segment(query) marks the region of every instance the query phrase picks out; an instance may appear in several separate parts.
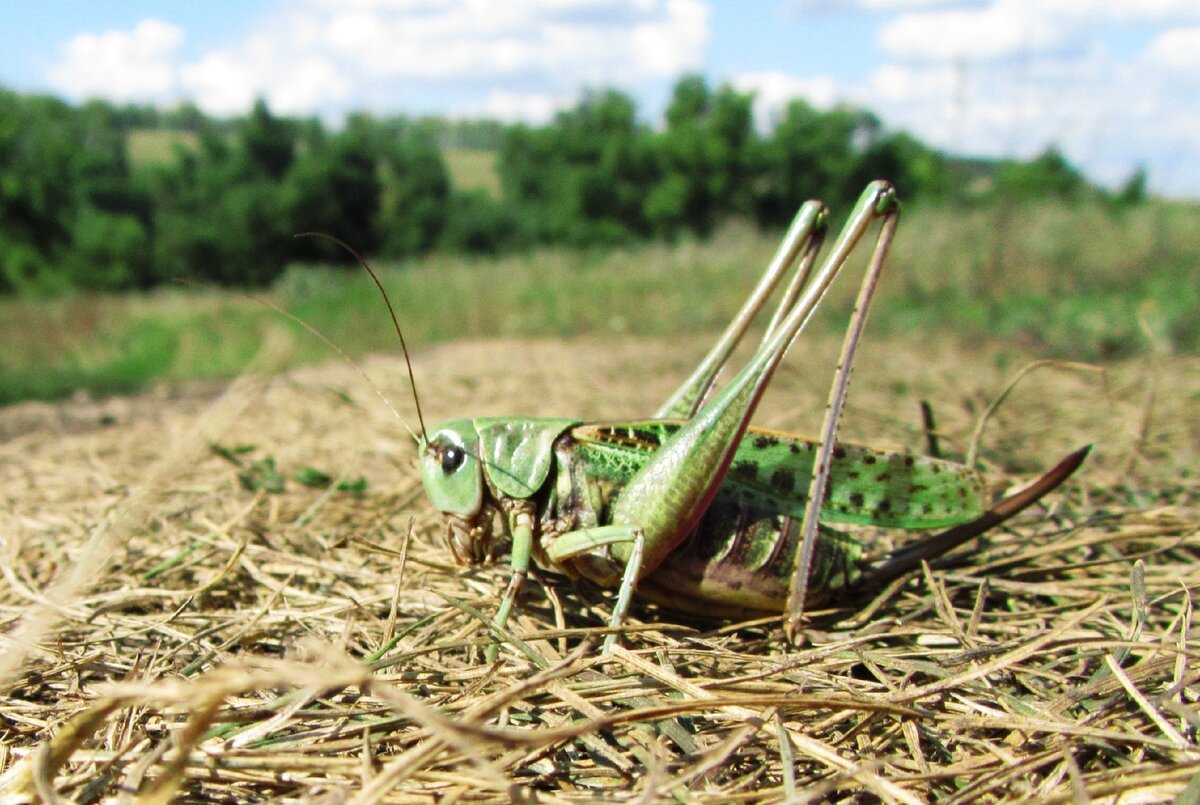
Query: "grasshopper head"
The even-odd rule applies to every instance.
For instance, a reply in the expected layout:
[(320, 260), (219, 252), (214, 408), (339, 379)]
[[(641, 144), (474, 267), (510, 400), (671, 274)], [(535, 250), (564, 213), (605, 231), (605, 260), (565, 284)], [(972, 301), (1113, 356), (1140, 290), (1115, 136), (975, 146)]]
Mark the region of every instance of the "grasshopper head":
[(472, 422), (468, 420), (455, 420), (439, 426), (427, 440), (419, 439), (421, 477), (426, 493), (433, 504), (447, 518), (449, 547), (457, 563), (471, 565), (485, 562), (491, 550), (493, 510), (486, 500), (483, 473), (479, 450), (479, 437)]

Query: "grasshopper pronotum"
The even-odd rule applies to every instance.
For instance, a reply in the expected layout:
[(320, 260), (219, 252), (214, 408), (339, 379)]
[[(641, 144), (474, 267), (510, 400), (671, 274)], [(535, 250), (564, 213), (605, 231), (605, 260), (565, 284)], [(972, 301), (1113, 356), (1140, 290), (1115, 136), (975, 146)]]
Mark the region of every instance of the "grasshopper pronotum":
[[(654, 416), (642, 421), (587, 423), (568, 418), (491, 417), (448, 421), (417, 437), (422, 478), (429, 499), (447, 518), (450, 550), (461, 565), (484, 562), (492, 553), (496, 518), (511, 538), (511, 576), (493, 623), (503, 628), (531, 563), (620, 589), (611, 622), (619, 626), (634, 590), (670, 607), (710, 614), (784, 613), (787, 636), (796, 638), (805, 604), (864, 580), (888, 580), (998, 524), (1053, 490), (1082, 462), (1088, 448), (1072, 453), (1031, 486), (985, 511), (983, 481), (972, 468), (939, 459), (839, 445), (835, 440), (854, 354), (899, 214), (895, 190), (884, 181), (867, 187), (825, 261), (813, 273), (829, 211), (816, 201), (803, 205), (760, 283), (706, 359)], [(877, 220), (881, 225), (845, 343), (818, 440), (750, 427), (756, 405), (788, 348), (809, 319), (851, 251)], [(755, 355), (723, 388), (710, 396), (716, 376), (782, 276), (797, 260), (799, 266)], [(840, 522), (913, 529), (948, 528), (884, 557), (867, 557), (857, 540), (832, 528)]]

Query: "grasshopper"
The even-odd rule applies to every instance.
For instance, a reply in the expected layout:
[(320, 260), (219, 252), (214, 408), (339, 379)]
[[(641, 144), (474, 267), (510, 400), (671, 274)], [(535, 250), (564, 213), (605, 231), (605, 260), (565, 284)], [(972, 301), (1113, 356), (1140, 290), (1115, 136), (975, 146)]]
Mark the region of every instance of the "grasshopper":
[[(503, 630), (531, 563), (618, 589), (609, 641), (614, 637), (634, 591), (673, 609), (730, 616), (783, 612), (787, 637), (798, 638), (805, 606), (856, 584), (887, 581), (991, 528), (1052, 491), (1078, 467), (1089, 448), (1074, 452), (1030, 487), (985, 510), (983, 479), (974, 469), (945, 460), (841, 444), (835, 441), (853, 357), (898, 218), (899, 206), (893, 186), (879, 180), (867, 187), (820, 269), (813, 271), (827, 228), (828, 210), (817, 201), (803, 205), (757, 287), (704, 361), (652, 417), (638, 421), (586, 423), (570, 418), (495, 417), (451, 420), (417, 436), (421, 477), (428, 497), (446, 519), (449, 547), (458, 564), (477, 564), (489, 559), (497, 541), (496, 520), (511, 541), (511, 575), (494, 619), (495, 632)], [(877, 221), (878, 233), (839, 362), (820, 435), (814, 441), (749, 425), (757, 404), (788, 349), (808, 321), (850, 253)], [(714, 379), (791, 265), (799, 264), (754, 356), (715, 394)], [(948, 529), (883, 557), (869, 557), (860, 543), (834, 526), (860, 524), (907, 529)]]

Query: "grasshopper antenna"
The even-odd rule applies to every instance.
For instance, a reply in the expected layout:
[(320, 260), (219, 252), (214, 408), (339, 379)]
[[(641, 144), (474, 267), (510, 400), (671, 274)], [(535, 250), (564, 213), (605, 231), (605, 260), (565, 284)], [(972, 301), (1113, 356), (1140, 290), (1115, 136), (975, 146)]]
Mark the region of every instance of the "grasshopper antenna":
[(385, 289), (375, 272), (357, 250), (341, 239), (331, 234), (320, 232), (301, 232), (294, 237), (310, 237), (323, 239), (338, 245), (354, 257), (371, 278), (383, 297), (400, 341), (409, 377), (422, 439), (427, 441), (427, 433), (421, 409), (409, 352), (396, 314)]
[[(322, 342), (355, 369), (368, 387), (372, 389), (382, 402), (414, 439), (418, 438), (392, 403), (361, 366), (335, 342), (317, 328), (294, 313), (266, 298), (232, 289), (222, 289), (226, 293), (233, 293), (239, 297), (263, 306), (295, 323)], [(211, 290), (211, 286), (183, 277), (175, 277), (173, 282), (200, 290)]]

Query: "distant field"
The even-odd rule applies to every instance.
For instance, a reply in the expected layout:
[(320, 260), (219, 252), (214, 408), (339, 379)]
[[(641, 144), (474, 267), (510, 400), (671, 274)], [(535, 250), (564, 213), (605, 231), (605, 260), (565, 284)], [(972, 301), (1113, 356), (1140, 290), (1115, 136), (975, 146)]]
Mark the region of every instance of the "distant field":
[[(1004, 211), (983, 209), (957, 215), (945, 210), (912, 208), (902, 220), (889, 271), (867, 331), (878, 339), (897, 332), (952, 333), (958, 340), (1005, 343), (1043, 356), (1088, 359), (1200, 351), (1200, 234), (1194, 226), (1195, 207), (1153, 204), (1116, 214), (1097, 207), (1069, 209), (1054, 205)], [(707, 340), (735, 311), (775, 248), (777, 235), (731, 224), (707, 242), (687, 241), (606, 252), (549, 249), (494, 259), (436, 255), (402, 265), (379, 265), (412, 346), (464, 338), (600, 334), (687, 335)], [(78, 389), (100, 394), (124, 393), (154, 380), (229, 377), (240, 371), (271, 331), (295, 327), (278, 313), (238, 294), (170, 288), (147, 294), (68, 297), (51, 301), (0, 299), (0, 403), (63, 397)], [(394, 349), (397, 343), (376, 290), (361, 271), (345, 264), (328, 268), (294, 267), (265, 296), (311, 323), (350, 354)], [(837, 329), (845, 324), (857, 279), (835, 286), (816, 326)], [(331, 351), (312, 336), (296, 332), (286, 365), (331, 359)]]
[[(465, 191), (483, 190), (494, 198), (499, 198), (501, 193), (500, 182), (496, 170), (496, 152), (488, 150), (460, 149), (448, 149), (443, 153), (454, 188)], [(192, 150), (198, 141), (193, 132), (155, 129), (139, 129), (130, 132), (127, 139), (127, 151), (131, 162), (136, 165), (168, 163), (175, 158), (177, 146)]]
[(496, 155), (495, 151), (459, 149), (448, 149), (444, 153), (453, 186), (460, 190), (484, 190), (494, 198), (499, 198), (501, 194), (500, 182), (496, 172)]
[(153, 129), (140, 129), (129, 132), (126, 144), (130, 162), (135, 165), (168, 163), (174, 160), (177, 145), (189, 150), (195, 147), (198, 138), (193, 132)]

